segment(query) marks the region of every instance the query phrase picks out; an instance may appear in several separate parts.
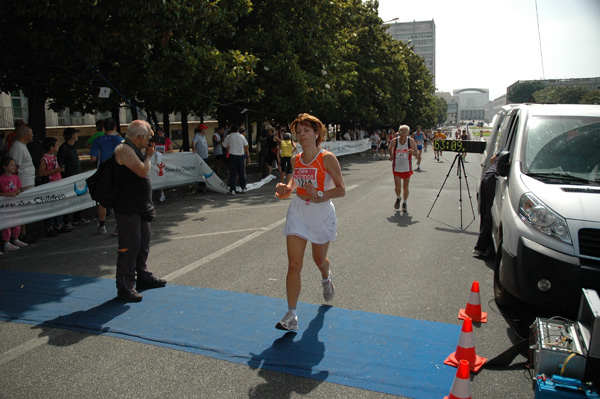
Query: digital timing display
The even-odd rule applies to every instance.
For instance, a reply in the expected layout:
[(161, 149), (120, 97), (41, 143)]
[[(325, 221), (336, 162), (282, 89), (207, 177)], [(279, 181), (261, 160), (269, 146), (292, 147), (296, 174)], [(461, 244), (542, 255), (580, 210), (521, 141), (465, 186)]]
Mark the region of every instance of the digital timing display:
[(484, 153), (486, 146), (486, 141), (478, 141), (456, 140), (434, 140), (434, 151), (448, 151), (460, 153)]

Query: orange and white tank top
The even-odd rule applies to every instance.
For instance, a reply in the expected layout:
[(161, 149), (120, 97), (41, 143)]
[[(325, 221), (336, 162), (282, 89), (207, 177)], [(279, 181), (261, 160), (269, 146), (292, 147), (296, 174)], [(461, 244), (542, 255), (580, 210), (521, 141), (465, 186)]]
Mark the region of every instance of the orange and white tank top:
[(326, 152), (322, 148), (315, 158), (306, 165), (302, 160), (302, 154), (299, 154), (296, 158), (292, 177), (297, 186), (297, 194), (303, 195), (307, 195), (307, 191), (301, 187), (310, 181), (317, 191), (324, 191), (333, 188), (333, 183), (330, 175), (325, 169), (323, 161), (323, 157)]

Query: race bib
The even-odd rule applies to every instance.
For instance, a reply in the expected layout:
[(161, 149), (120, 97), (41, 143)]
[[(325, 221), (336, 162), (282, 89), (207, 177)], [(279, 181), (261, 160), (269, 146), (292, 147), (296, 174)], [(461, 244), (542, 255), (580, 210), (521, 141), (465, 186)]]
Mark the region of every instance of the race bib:
[(317, 168), (296, 168), (293, 172), (293, 178), (296, 183), (297, 187), (303, 187), (307, 183), (311, 183), (314, 187), (318, 188), (317, 175)]

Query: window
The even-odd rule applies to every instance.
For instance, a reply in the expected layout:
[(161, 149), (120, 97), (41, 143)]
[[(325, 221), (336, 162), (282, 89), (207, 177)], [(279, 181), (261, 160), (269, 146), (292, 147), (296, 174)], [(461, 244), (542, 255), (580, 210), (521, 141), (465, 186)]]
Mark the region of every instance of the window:
[(19, 92), (10, 92), (12, 104), (13, 117), (13, 121), (17, 119), (21, 119), (27, 122), (28, 120), (28, 110), (27, 99), (20, 90)]
[(83, 116), (81, 112), (77, 112), (71, 113), (68, 107), (64, 110), (58, 112), (58, 126), (62, 126), (83, 125)]

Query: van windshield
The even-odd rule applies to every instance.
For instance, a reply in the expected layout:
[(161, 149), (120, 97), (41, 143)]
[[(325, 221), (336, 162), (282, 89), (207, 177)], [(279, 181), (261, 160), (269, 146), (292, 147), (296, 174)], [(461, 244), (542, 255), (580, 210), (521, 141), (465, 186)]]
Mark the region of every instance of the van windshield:
[(600, 118), (594, 117), (559, 116), (533, 116), (528, 120), (528, 124), (525, 134), (524, 159), (525, 159), (524, 172), (529, 175), (535, 177), (558, 180), (565, 182), (573, 181), (579, 184), (596, 183), (600, 182)]

